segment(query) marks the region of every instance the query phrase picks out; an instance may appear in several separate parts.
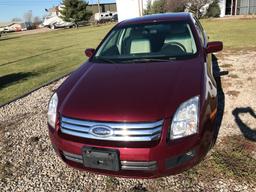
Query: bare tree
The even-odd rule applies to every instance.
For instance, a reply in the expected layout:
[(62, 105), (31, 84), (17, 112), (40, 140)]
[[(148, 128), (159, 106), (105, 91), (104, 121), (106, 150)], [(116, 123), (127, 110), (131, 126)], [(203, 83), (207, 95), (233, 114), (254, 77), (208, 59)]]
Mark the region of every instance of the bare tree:
[(23, 20), (21, 18), (15, 17), (17, 18), (13, 18), (12, 21), (13, 22), (21, 22)]
[(187, 0), (173, 0), (169, 1), (166, 1), (165, 5), (165, 9), (169, 12), (183, 12), (186, 8)]
[(154, 1), (148, 0), (147, 4), (147, 8), (144, 12), (145, 15), (150, 14), (163, 13), (167, 11), (166, 9), (165, 11), (166, 5), (166, 0), (158, 0)]
[(24, 18), (25, 22), (32, 23), (32, 16), (33, 18), (32, 10), (29, 11), (24, 14)]
[(158, 0), (151, 2), (153, 1), (149, 0), (147, 5), (147, 9), (145, 10), (145, 14), (163, 13), (166, 12), (182, 12), (186, 10), (186, 9), (193, 13), (199, 18), (203, 15), (203, 7), (212, 2), (212, 0)]
[(187, 0), (188, 7), (191, 12), (193, 12), (199, 19), (202, 16), (203, 12), (202, 13), (202, 8), (206, 5), (212, 2), (212, 0), (189, 0), (188, 2)]
[(37, 25), (41, 23), (42, 23), (42, 21), (40, 17), (37, 16), (33, 18), (33, 23)]

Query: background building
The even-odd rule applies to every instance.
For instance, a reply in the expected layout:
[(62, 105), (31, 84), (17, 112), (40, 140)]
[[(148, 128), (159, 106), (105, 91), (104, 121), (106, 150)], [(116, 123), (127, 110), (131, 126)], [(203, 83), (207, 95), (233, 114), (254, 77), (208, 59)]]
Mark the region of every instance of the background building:
[(256, 0), (220, 0), (221, 16), (221, 17), (231, 15), (251, 15), (256, 14)]
[(98, 4), (89, 4), (87, 8), (88, 8), (88, 10), (92, 11), (93, 15), (94, 15), (94, 14), (99, 12), (99, 8), (100, 8), (100, 12), (116, 12), (117, 10), (117, 8), (116, 3), (100, 3), (98, 8)]
[(116, 0), (117, 9), (118, 15), (118, 21), (124, 21), (122, 20), (138, 17), (143, 16), (144, 8), (145, 10), (148, 0)]
[[(220, 0), (219, 3), (221, 11), (220, 17), (221, 16), (222, 17), (230, 15), (249, 15), (256, 14), (256, 0)], [(136, 17), (142, 16), (144, 11), (145, 10), (147, 6), (148, 0), (116, 0), (116, 4), (117, 8), (119, 21)], [(152, 3), (156, 0), (151, 0), (151, 4)]]
[(256, 14), (256, 0), (225, 0), (225, 7), (226, 5), (225, 11), (225, 15), (249, 15)]

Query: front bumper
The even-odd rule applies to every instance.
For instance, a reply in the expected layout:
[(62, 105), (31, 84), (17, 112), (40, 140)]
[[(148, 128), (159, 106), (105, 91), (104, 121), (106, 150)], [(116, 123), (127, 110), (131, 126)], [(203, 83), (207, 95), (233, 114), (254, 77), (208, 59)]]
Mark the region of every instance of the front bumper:
[[(196, 164), (200, 162), (207, 153), (212, 143), (213, 137), (212, 125), (208, 124), (201, 135), (196, 135), (170, 142), (166, 142), (166, 137), (161, 137), (161, 140), (153, 146), (145, 147), (127, 147), (119, 146), (117, 147), (109, 145), (101, 145), (97, 143), (97, 145), (91, 143), (87, 144), (78, 140), (74, 141), (62, 136), (58, 131), (55, 131), (49, 126), (49, 133), (52, 144), (56, 152), (61, 158), (66, 163), (70, 166), (80, 170), (84, 170), (101, 174), (121, 177), (144, 178), (153, 178), (176, 174), (192, 167)], [(120, 165), (120, 171), (111, 171), (99, 169), (96, 169), (85, 167), (83, 163), (82, 150), (85, 146), (104, 149), (111, 149), (119, 151)], [(164, 130), (163, 136), (167, 134)]]

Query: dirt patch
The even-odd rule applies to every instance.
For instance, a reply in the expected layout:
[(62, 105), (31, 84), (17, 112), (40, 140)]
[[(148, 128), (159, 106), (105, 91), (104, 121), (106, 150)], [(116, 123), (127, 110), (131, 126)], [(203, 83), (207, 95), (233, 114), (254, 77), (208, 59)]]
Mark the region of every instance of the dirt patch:
[[(237, 108), (246, 108), (248, 107), (255, 111), (256, 111), (256, 91), (255, 87), (256, 83), (256, 75), (256, 52), (255, 47), (254, 49), (238, 50), (228, 50), (222, 53), (222, 58), (218, 60), (221, 71), (226, 71), (229, 65), (228, 72), (233, 71), (227, 75), (221, 77), (223, 90), (225, 94), (225, 111), (220, 131), (220, 135), (224, 136), (228, 136), (232, 133), (238, 135), (242, 133), (239, 126), (234, 120), (234, 116), (232, 112)], [(232, 66), (231, 68), (230, 63)]]
[(252, 77), (248, 77), (247, 80), (249, 81), (253, 81), (253, 78)]
[(233, 66), (232, 64), (224, 64), (219, 67), (225, 68), (229, 68)]
[(230, 78), (234, 78), (235, 79), (240, 77), (236, 74), (230, 74), (229, 76)]
[(238, 97), (236, 96), (238, 96), (240, 92), (238, 91), (236, 91), (232, 90), (234, 91), (230, 90), (232, 91), (227, 91), (227, 95), (232, 96)]
[(232, 83), (227, 81), (223, 81), (225, 82), (222, 82), (222, 87), (223, 89), (227, 89), (232, 86)]
[[(228, 136), (223, 138), (220, 142), (212, 151), (210, 155), (207, 155), (206, 159), (192, 169), (184, 173), (184, 179), (190, 179), (191, 183), (195, 183), (199, 181), (204, 182), (207, 190), (213, 191), (212, 182), (218, 178), (218, 180), (227, 180), (231, 181), (241, 183), (245, 182), (251, 185), (256, 185), (256, 159), (252, 156), (256, 151), (256, 143), (248, 140), (241, 136)], [(235, 186), (231, 185), (232, 189), (235, 189)]]
[(251, 182), (255, 183), (256, 173), (256, 159), (254, 159), (252, 155), (256, 150), (256, 143), (248, 140), (245, 138), (241, 136), (229, 136), (224, 138), (223, 138), (219, 146), (218, 146), (216, 151), (212, 154), (214, 161), (220, 172), (219, 174), (221, 173), (226, 177), (237, 179), (240, 182), (244, 181)]

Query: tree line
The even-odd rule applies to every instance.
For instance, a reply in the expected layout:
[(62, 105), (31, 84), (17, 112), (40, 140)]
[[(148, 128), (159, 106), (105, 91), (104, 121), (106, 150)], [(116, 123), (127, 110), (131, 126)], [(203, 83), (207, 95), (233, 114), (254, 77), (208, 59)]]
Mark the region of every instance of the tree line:
[[(198, 18), (205, 17), (219, 17), (220, 13), (219, 0), (157, 0), (153, 2), (150, 0), (148, 0), (147, 8), (144, 13), (146, 14), (150, 14), (170, 12), (178, 12), (189, 11), (195, 14)], [(63, 9), (60, 11), (62, 16), (61, 16), (63, 20), (69, 22), (73, 22), (77, 27), (79, 22), (84, 21), (88, 21), (92, 15), (91, 11), (87, 10), (88, 2), (81, 0), (62, 0)], [(24, 14), (24, 18), (25, 22), (30, 23), (37, 25), (43, 21), (38, 17), (33, 17), (32, 12), (33, 11), (29, 11)], [(20, 21), (20, 18), (14, 18), (13, 21)], [(205, 12), (205, 8), (207, 4), (208, 7)]]
[(198, 18), (205, 17), (219, 17), (221, 12), (219, 5), (219, 0), (157, 0), (153, 2), (150, 1), (152, 0), (149, 0), (147, 5), (147, 9), (145, 10), (145, 14), (165, 13), (168, 12), (179, 12), (188, 11), (194, 13)]

